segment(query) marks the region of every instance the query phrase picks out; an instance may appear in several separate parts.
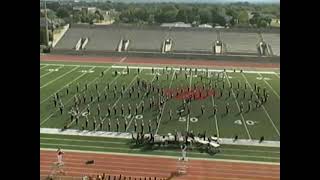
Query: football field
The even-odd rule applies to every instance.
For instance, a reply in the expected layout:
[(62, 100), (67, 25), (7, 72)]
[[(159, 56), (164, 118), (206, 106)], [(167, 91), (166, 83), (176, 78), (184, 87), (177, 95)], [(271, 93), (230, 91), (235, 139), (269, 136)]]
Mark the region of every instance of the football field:
[[(157, 67), (132, 65), (128, 66), (124, 64), (118, 65), (91, 63), (40, 62), (40, 128), (63, 128), (96, 131), (126, 132), (141, 131), (148, 132), (150, 127), (151, 132), (161, 134), (192, 131), (196, 134), (204, 132), (208, 135), (215, 135), (221, 138), (233, 138), (237, 135), (239, 139), (259, 139), (263, 136), (265, 140), (280, 141), (280, 74), (276, 72), (256, 71), (243, 71), (230, 69), (222, 70), (212, 69), (166, 66)], [(58, 92), (58, 97), (55, 106), (54, 98)], [(159, 102), (162, 102), (161, 108), (159, 108)], [(62, 110), (61, 115), (60, 106)]]

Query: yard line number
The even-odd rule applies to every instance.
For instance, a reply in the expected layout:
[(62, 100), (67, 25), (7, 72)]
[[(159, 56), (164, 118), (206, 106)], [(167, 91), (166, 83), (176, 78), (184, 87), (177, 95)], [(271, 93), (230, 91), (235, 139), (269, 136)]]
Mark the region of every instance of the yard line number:
[[(245, 120), (246, 124), (252, 126), (252, 125), (256, 125), (258, 122), (259, 121), (246, 120), (246, 122)], [(241, 120), (236, 120), (235, 119), (234, 124), (241, 125), (243, 124)]]
[[(194, 117), (190, 117), (190, 122), (191, 122), (195, 123), (198, 122), (198, 118)], [(188, 119), (185, 117), (179, 117), (179, 121), (182, 122), (184, 122)]]

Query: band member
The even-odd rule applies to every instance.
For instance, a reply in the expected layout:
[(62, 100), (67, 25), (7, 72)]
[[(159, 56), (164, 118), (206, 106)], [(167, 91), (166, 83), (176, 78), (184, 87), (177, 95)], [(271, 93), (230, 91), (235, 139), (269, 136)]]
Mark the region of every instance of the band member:
[(64, 152), (62, 151), (60, 147), (59, 147), (57, 151), (57, 158), (58, 162), (57, 160), (58, 165), (63, 165), (64, 164), (63, 161), (63, 156)]

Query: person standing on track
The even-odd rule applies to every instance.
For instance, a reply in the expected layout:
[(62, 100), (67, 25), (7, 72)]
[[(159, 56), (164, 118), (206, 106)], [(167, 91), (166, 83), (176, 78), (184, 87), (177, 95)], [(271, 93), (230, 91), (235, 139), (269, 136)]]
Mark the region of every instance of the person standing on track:
[(63, 154), (65, 153), (61, 150), (60, 146), (56, 152), (57, 154), (57, 164), (60, 165), (64, 165), (63, 158)]

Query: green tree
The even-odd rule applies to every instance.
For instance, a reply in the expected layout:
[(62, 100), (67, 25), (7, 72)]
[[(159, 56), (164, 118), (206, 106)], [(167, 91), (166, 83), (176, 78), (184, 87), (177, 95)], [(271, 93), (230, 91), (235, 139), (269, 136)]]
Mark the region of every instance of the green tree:
[(240, 11), (238, 18), (239, 19), (239, 23), (242, 24), (248, 24), (249, 22), (249, 17), (247, 11), (241, 10), (243, 11)]
[(66, 18), (70, 16), (69, 10), (65, 9), (67, 8), (61, 7), (57, 9), (56, 16), (60, 18)]
[(176, 17), (176, 21), (183, 22), (187, 23), (188, 21), (188, 17), (185, 9), (180, 9), (177, 14)]
[(202, 9), (199, 11), (200, 19), (200, 23), (203, 24), (211, 22), (212, 18), (212, 14), (210, 10), (206, 9)]
[(214, 11), (212, 11), (212, 15), (211, 22), (214, 24), (218, 24), (222, 26), (225, 26), (226, 22), (225, 18), (216, 12)]
[(268, 26), (268, 22), (264, 19), (262, 19), (257, 23), (259, 24), (257, 24), (259, 28), (266, 28)]

